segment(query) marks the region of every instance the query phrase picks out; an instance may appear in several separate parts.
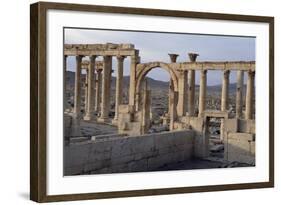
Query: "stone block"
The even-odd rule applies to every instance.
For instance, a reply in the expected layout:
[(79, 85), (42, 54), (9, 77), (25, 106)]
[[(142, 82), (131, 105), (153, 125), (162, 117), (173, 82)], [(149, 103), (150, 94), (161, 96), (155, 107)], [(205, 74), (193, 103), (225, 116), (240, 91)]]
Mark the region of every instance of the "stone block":
[(87, 162), (91, 147), (91, 145), (89, 144), (76, 144), (74, 145), (69, 145), (64, 147), (64, 167), (71, 167), (78, 166), (82, 166)]
[(129, 170), (134, 171), (147, 171), (148, 167), (147, 166), (147, 159), (141, 159), (143, 160), (133, 161), (129, 163), (128, 164)]

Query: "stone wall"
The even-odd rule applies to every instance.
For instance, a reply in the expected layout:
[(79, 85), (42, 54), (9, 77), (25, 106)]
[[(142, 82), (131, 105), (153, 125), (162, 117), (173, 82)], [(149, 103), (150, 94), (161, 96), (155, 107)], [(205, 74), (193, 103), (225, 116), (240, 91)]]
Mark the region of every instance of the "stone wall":
[(254, 165), (255, 163), (255, 136), (254, 134), (246, 133), (228, 133), (225, 138), (226, 143), (225, 144), (224, 159), (230, 162), (234, 161), (238, 162), (250, 164)]
[(190, 130), (181, 130), (183, 131), (166, 132), (154, 134), (149, 134), (140, 136), (120, 137), (115, 137), (108, 140), (95, 140), (69, 145), (64, 148), (64, 175), (90, 174), (95, 173), (111, 173), (126, 172), (149, 171), (156, 170), (167, 164), (188, 160), (193, 156), (194, 150), (194, 132)]

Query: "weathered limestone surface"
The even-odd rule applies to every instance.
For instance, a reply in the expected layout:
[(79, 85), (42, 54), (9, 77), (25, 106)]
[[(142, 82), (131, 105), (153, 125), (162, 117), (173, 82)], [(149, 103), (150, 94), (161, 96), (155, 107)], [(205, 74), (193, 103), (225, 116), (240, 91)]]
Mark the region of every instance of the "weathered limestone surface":
[[(63, 72), (64, 72), (63, 76), (64, 76), (63, 82), (63, 86), (64, 92), (66, 89), (66, 80), (68, 79), (66, 79), (67, 63), (67, 57), (68, 56), (64, 55), (63, 60)], [(68, 110), (68, 104), (66, 98), (66, 93), (65, 91), (63, 94), (64, 108), (64, 112), (67, 108)]]
[(193, 70), (189, 70), (188, 75), (188, 115), (190, 116), (194, 116), (195, 112), (195, 71)]
[[(208, 119), (211, 117), (223, 119), (221, 126), (222, 136), (222, 140), (227, 143), (232, 143), (228, 151), (229, 157), (236, 146), (240, 148), (235, 151), (244, 156), (243, 151), (246, 147), (244, 140), (249, 135), (255, 135), (254, 107), (253, 103), (255, 87), (254, 85), (255, 65), (255, 61), (222, 61), (214, 62), (206, 61), (196, 62), (198, 54), (194, 53), (189, 53), (190, 62), (177, 62), (178, 54), (169, 54), (171, 63), (160, 62), (160, 61), (140, 63), (139, 51), (131, 44), (119, 44), (107, 43), (105, 44), (71, 44), (64, 46), (64, 60), (63, 68), (65, 73), (67, 69), (66, 62), (67, 56), (76, 56), (76, 64), (74, 98), (74, 105), (72, 118), (70, 118), (71, 126), (66, 125), (65, 127), (77, 136), (80, 136), (79, 129), (79, 124), (82, 117), (81, 108), (81, 69), (87, 69), (86, 108), (84, 119), (91, 120), (95, 117), (94, 112), (98, 112), (98, 122), (109, 122), (112, 63), (112, 57), (117, 57), (118, 64), (115, 99), (115, 121), (118, 126), (118, 130), (120, 134), (127, 134), (131, 136), (136, 136), (148, 132), (149, 128), (150, 100), (150, 95), (146, 88), (142, 96), (141, 87), (142, 83), (147, 73), (152, 69), (158, 67), (164, 68), (171, 76), (171, 81), (169, 103), (169, 112), (166, 116), (166, 125), (169, 121), (169, 126), (170, 130), (179, 129), (193, 129), (196, 136), (194, 147), (194, 156), (200, 157), (204, 157), (208, 155)], [(221, 105), (220, 112), (209, 113), (205, 108), (205, 104), (207, 81), (207, 70), (220, 70), (224, 73), (222, 82)], [(230, 113), (232, 108), (228, 105), (229, 73), (232, 70), (237, 71), (236, 106), (235, 112), (236, 117), (227, 114), (228, 110)], [(122, 98), (123, 64), (124, 57), (130, 56), (130, 72), (129, 101), (128, 105), (123, 105)], [(195, 116), (195, 71), (201, 71), (200, 82), (198, 116)], [(129, 169), (139, 169), (145, 165), (149, 168), (149, 164), (156, 163), (163, 160), (165, 158), (161, 156), (155, 161), (143, 159), (137, 164), (130, 164)], [(243, 115), (243, 78), (244, 72), (248, 72), (247, 87), (245, 99), (245, 118)], [(127, 165), (120, 163), (113, 170), (123, 170)], [(82, 61), (83, 56), (90, 56), (90, 62)], [(94, 59), (99, 56), (103, 57), (103, 61), (97, 63)], [(83, 169), (88, 171), (92, 169), (92, 165), (88, 165), (91, 166)], [(106, 159), (102, 162), (96, 164), (109, 163)], [(251, 143), (252, 148), (256, 142), (252, 140)], [(108, 167), (98, 171), (103, 172), (109, 168)], [(226, 140), (224, 136), (229, 135)], [(66, 111), (66, 106), (64, 103), (64, 108)], [(243, 139), (238, 140), (239, 136)], [(77, 168), (75, 164), (74, 169)]]
[(74, 104), (74, 108), (73, 113), (74, 118), (80, 118), (81, 114), (81, 66), (82, 56), (76, 56), (76, 64), (75, 81), (75, 89)]
[(111, 75), (112, 57), (110, 56), (104, 56), (104, 67), (102, 77), (102, 87), (101, 106), (101, 114), (99, 119), (97, 120), (100, 122), (104, 122), (108, 121), (109, 114), (110, 98), (110, 91), (111, 79)]
[(255, 72), (252, 71), (248, 71), (247, 89), (246, 94), (246, 106), (245, 115), (245, 119), (252, 119), (253, 115), (253, 105), (254, 89), (254, 78)]
[(141, 125), (141, 134), (143, 134), (147, 133), (150, 127), (150, 110), (151, 98), (151, 94), (150, 90), (147, 89), (147, 82), (146, 85), (143, 91), (143, 101), (141, 113), (142, 114)]
[(92, 120), (94, 117), (94, 105), (95, 97), (94, 93), (95, 87), (95, 62), (96, 56), (91, 56), (90, 59), (90, 64), (88, 69), (87, 80), (87, 105), (86, 114), (84, 118), (84, 120)]
[(179, 79), (178, 83), (179, 83), (178, 89), (179, 87), (178, 96), (177, 112), (180, 117), (185, 115), (186, 113), (186, 107), (187, 101), (186, 103), (187, 95), (187, 71), (184, 71), (179, 73)]
[(221, 111), (225, 111), (228, 110), (228, 100), (229, 84), (229, 76), (230, 72), (231, 71), (227, 70), (225, 72), (224, 70), (223, 77), (222, 89), (221, 102)]
[(237, 85), (236, 90), (236, 116), (237, 118), (241, 118), (242, 116), (243, 100), (243, 94), (244, 78), (244, 71), (237, 71), (237, 82), (236, 87)]
[(136, 68), (137, 60), (137, 56), (131, 56), (130, 74), (130, 78), (129, 95), (129, 105), (134, 106), (135, 106), (135, 101), (136, 85)]
[(95, 88), (96, 86), (95, 101), (95, 112), (99, 113), (100, 109), (101, 100), (101, 96), (102, 80), (102, 70), (97, 70), (97, 75), (96, 84)]
[(255, 136), (254, 134), (244, 133), (228, 133), (226, 136), (226, 141), (224, 155), (225, 159), (230, 162), (235, 161), (250, 164), (255, 164)]
[(198, 117), (202, 117), (204, 113), (205, 109), (205, 105), (206, 91), (207, 79), (207, 75), (206, 77), (207, 72), (206, 70), (202, 70), (201, 72), (200, 79), (200, 83), (199, 100), (199, 108), (198, 108), (199, 110)]
[(120, 104), (122, 104), (122, 97), (123, 90), (122, 92), (123, 82), (123, 70), (124, 56), (117, 56), (118, 63), (117, 66), (117, 71), (116, 84), (116, 88), (115, 105), (115, 115), (114, 120), (117, 125), (118, 122), (118, 108)]
[(130, 137), (114, 137), (107, 141), (101, 140), (96, 140), (68, 146), (64, 150), (67, 157), (64, 161), (65, 169), (64, 175), (72, 175), (90, 173), (107, 173), (126, 172), (147, 171), (154, 170), (168, 164), (188, 160), (193, 156), (194, 136), (193, 131), (188, 131), (185, 130), (181, 131), (168, 132)]

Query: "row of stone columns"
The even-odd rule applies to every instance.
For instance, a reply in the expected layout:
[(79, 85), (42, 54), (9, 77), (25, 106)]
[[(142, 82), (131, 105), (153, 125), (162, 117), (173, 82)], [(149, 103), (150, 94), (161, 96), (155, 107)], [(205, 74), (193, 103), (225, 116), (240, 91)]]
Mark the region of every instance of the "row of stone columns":
[[(254, 71), (248, 71), (247, 89), (246, 94), (246, 100), (245, 119), (252, 119), (253, 117), (253, 108), (254, 86)], [(243, 85), (244, 71), (239, 70), (238, 72), (237, 70), (237, 78), (236, 99), (236, 115), (237, 119), (242, 117), (243, 99), (242, 100), (243, 92)], [(202, 117), (205, 109), (206, 87), (207, 74), (207, 70), (202, 70), (201, 72), (200, 81), (199, 102), (199, 112), (198, 117)], [(221, 111), (227, 111), (229, 102), (228, 103), (229, 91), (229, 78), (230, 72), (229, 70), (225, 70), (223, 74), (222, 86), (221, 103)]]
[[(109, 117), (110, 103), (111, 78), (112, 68), (112, 56), (103, 56), (103, 69), (96, 69), (95, 64), (97, 56), (92, 55), (94, 56), (90, 56), (89, 66), (88, 67), (86, 76), (85, 105), (85, 113), (84, 120), (93, 120), (96, 112), (100, 111), (100, 116), (97, 121), (103, 122), (107, 121)], [(82, 59), (85, 56), (77, 55), (76, 58), (75, 81), (74, 90), (74, 100), (73, 117), (77, 119), (81, 118), (81, 81)], [(116, 89), (116, 96), (115, 115), (114, 119), (118, 121), (118, 107), (122, 102), (122, 97), (123, 67), (125, 56), (117, 56), (117, 66)], [(64, 73), (66, 77), (66, 61), (67, 57), (65, 54), (64, 59)], [(64, 81), (64, 89), (66, 88), (65, 79)], [(66, 106), (65, 93), (64, 95), (64, 101)]]
[[(177, 116), (184, 116), (187, 110), (189, 116), (194, 116), (195, 112), (195, 70), (189, 70), (187, 71), (182, 71), (179, 73), (178, 88), (178, 93)], [(246, 97), (246, 102), (245, 119), (252, 119), (253, 115), (254, 79), (254, 71), (248, 71), (248, 75)], [(203, 117), (204, 112), (205, 110), (206, 102), (207, 76), (207, 70), (200, 70), (200, 81), (199, 98), (198, 113), (198, 117)], [(242, 118), (243, 98), (243, 85), (244, 71), (238, 69), (237, 74), (236, 102), (236, 118)], [(224, 70), (223, 73), (222, 83), (221, 102), (221, 111), (227, 111), (229, 102), (229, 82), (230, 70)], [(189, 53), (189, 57), (191, 62), (195, 62), (198, 54), (194, 53)], [(169, 54), (172, 63), (176, 63), (176, 60), (178, 56), (177, 54)], [(187, 108), (186, 105), (186, 100), (187, 102)], [(170, 89), (170, 93), (172, 93)], [(169, 97), (172, 98), (172, 96)]]

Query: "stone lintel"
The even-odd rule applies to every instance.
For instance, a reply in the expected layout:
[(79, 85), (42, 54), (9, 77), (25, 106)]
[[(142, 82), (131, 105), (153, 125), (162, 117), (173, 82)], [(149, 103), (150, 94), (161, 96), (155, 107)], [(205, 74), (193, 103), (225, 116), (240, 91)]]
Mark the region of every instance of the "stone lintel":
[(92, 50), (65, 50), (64, 53), (64, 55), (72, 56), (79, 55), (89, 56), (93, 55), (98, 56), (119, 56), (117, 55), (126, 56), (135, 56), (136, 54), (136, 50), (108, 50), (104, 51)]

